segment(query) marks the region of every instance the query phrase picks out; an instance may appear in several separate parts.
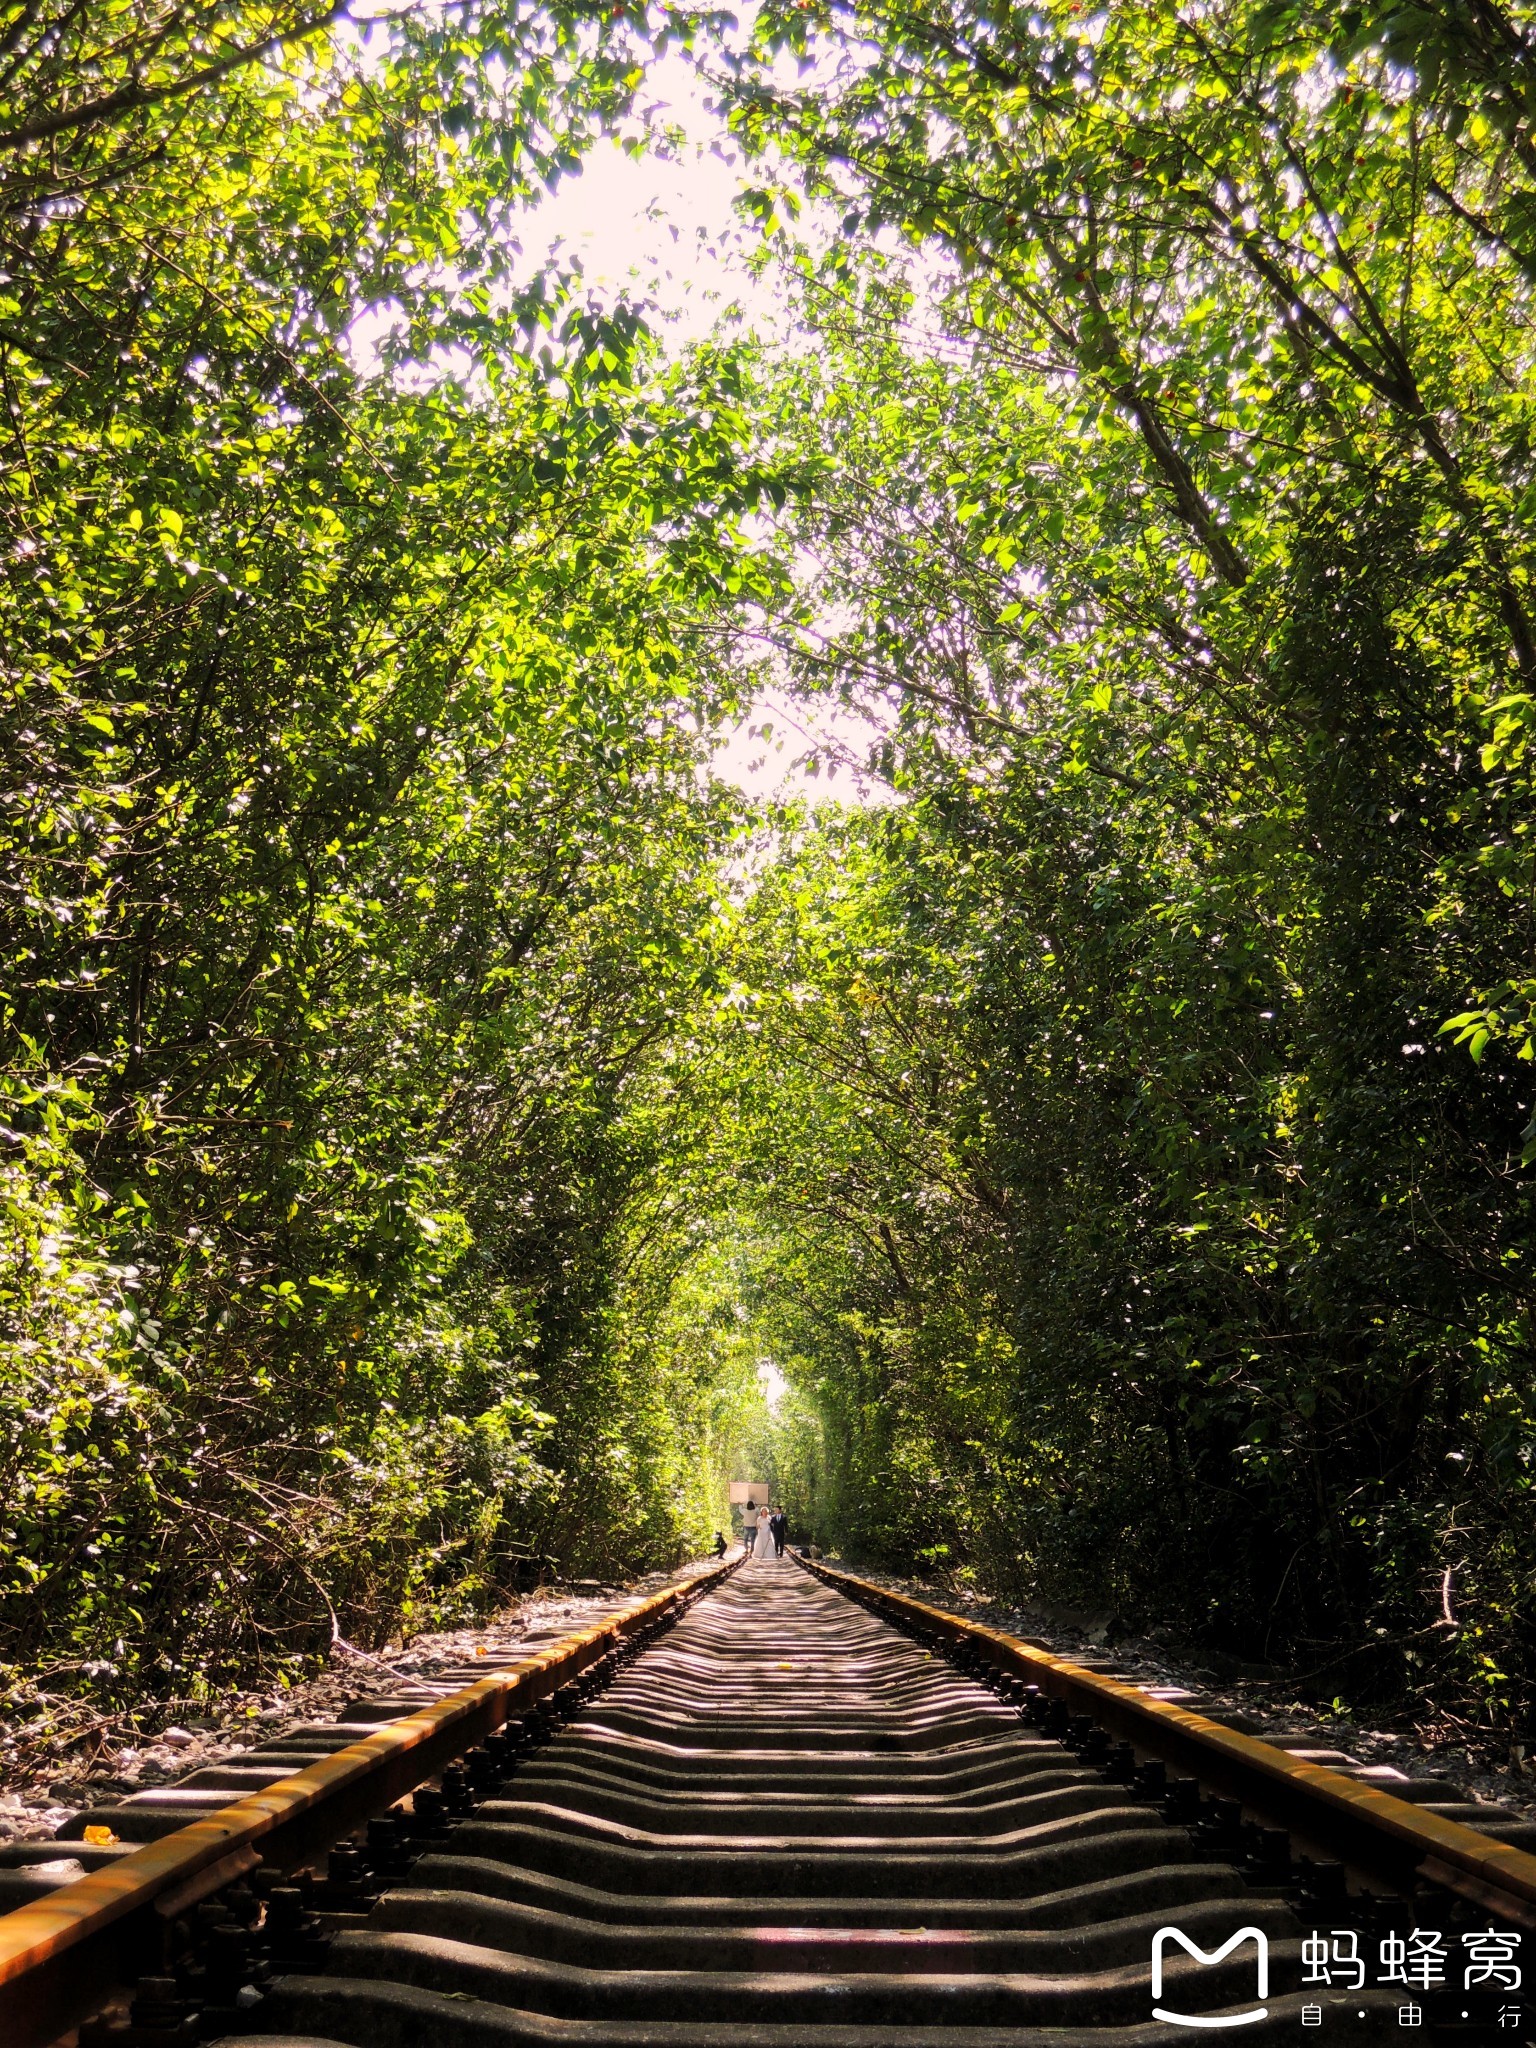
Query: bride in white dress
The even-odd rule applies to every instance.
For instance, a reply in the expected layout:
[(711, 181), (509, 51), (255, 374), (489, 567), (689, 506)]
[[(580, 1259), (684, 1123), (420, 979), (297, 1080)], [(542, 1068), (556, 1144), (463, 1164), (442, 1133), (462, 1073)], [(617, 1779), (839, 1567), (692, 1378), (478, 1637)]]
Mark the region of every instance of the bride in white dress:
[(776, 1548), (770, 1523), (771, 1517), (770, 1510), (766, 1505), (759, 1510), (756, 1525), (756, 1538), (753, 1556), (756, 1561), (776, 1562)]

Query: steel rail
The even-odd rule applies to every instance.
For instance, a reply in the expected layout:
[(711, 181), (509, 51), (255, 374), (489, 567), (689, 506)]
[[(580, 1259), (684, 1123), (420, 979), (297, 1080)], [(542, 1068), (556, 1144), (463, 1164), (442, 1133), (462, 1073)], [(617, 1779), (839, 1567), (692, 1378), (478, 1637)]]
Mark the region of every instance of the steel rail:
[(499, 1668), (453, 1694), (387, 1724), (323, 1760), (200, 1818), (69, 1885), (0, 1916), (0, 2042), (7, 2048), (45, 2048), (108, 2002), (120, 1987), (157, 1966), (171, 1921), (260, 1863), (292, 1871), (421, 1784), (523, 1707), (531, 1706), (593, 1663), (621, 1639), (690, 1604), (740, 1566), (738, 1557), (636, 1601), (524, 1662)]
[(1410, 1894), (1418, 1883), (1437, 1885), (1524, 1928), (1536, 1928), (1536, 1857), (1326, 1766), (1298, 1760), (1272, 1744), (1040, 1649), (1029, 1643), (797, 1554), (794, 1560), (822, 1582), (886, 1617), (904, 1620), (932, 1637), (975, 1644), (1000, 1668), (1072, 1707), (1144, 1755), (1172, 1763), (1273, 1826), (1284, 1827), (1303, 1850), (1344, 1863), (1358, 1874)]

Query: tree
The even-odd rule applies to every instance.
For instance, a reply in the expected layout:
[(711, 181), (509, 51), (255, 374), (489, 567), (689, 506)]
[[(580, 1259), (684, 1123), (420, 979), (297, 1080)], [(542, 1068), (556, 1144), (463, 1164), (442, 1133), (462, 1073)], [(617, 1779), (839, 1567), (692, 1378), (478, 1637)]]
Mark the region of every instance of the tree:
[[(836, 1242), (818, 1298), (827, 1333), (807, 1381), (867, 1489), (882, 1459), (941, 1481), (941, 1540), (1019, 1589), (1167, 1616), (1384, 1687), (1429, 1671), (1496, 1716), (1532, 1682), (1521, 1613), (1531, 1384), (1525, 1046), (1529, 347), (1518, 29), (1273, 8), (893, 12), (766, 9), (726, 89), (747, 146), (792, 168), (757, 200), (819, 346), (800, 352), (773, 428), (806, 457), (833, 448), (796, 515), (810, 613), (781, 611), (765, 628), (804, 689), (838, 692), (886, 721), (880, 764), (904, 805), (863, 828), (835, 821), (787, 854), (755, 969), (776, 1090), (768, 1127), (801, 1131), (796, 1195), (764, 1191), (801, 1244)], [(906, 1525), (907, 1486), (884, 1524), (846, 1526), (887, 1563), (937, 1546)], [(792, 178), (842, 213), (841, 233), (794, 242)], [(825, 858), (855, 901), (797, 931)], [(1402, 35), (1443, 56), (1406, 76)], [(1446, 1571), (1459, 1590), (1455, 1633), (1444, 1626)], [(870, 1412), (881, 1430), (862, 1447), (849, 1418)]]
[[(515, 211), (629, 103), (639, 32), (566, 13), (405, 15), (363, 42), (299, 13), (90, 8), (14, 21), (1, 368), (7, 400), (3, 845), (10, 1259), (0, 1640), (16, 1666), (88, 1669), (95, 1683), (180, 1692), (489, 1598), (554, 1538), (566, 1563), (647, 1564), (699, 1536), (708, 1468), (677, 1493), (685, 1436), (638, 1479), (644, 1510), (588, 1483), (595, 1390), (620, 1383), (629, 1213), (655, 1164), (651, 1090), (705, 958), (733, 809), (700, 780), (704, 735), (738, 688), (714, 652), (716, 615), (775, 586), (772, 554), (744, 524), (768, 486), (746, 443), (738, 356), (717, 349), (669, 366), (633, 306), (599, 304), (561, 277), (513, 278)], [(662, 1437), (649, 1384), (604, 1424), (625, 1457)]]

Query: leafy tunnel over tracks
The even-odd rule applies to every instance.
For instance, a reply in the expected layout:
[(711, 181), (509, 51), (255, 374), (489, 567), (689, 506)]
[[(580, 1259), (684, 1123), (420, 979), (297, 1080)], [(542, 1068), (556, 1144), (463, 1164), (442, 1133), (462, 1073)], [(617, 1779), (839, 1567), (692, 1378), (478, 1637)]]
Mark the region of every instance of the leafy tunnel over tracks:
[[(16, 11), (0, 41), (0, 363), (4, 386), (5, 1083), (0, 1656), (46, 1683), (179, 1693), (492, 1597), (540, 1560), (619, 1571), (706, 1540), (729, 1466), (767, 1457), (800, 1525), (881, 1564), (975, 1567), (1003, 1588), (1170, 1621), (1360, 1695), (1413, 1689), (1492, 1730), (1530, 1700), (1531, 792), (1529, 21), (1498, 9), (1040, 8), (763, 6), (744, 29), (678, 9), (463, 8), (381, 21), (150, 3)], [(633, 115), (655, 56), (691, 49), (762, 181), (747, 194), (795, 320), (785, 343), (733, 332), (669, 353), (634, 306), (517, 262), (519, 211)], [(885, 805), (754, 806), (706, 772), (711, 743), (768, 679), (872, 717)], [(792, 1385), (770, 1427), (757, 1374), (767, 1358)]]

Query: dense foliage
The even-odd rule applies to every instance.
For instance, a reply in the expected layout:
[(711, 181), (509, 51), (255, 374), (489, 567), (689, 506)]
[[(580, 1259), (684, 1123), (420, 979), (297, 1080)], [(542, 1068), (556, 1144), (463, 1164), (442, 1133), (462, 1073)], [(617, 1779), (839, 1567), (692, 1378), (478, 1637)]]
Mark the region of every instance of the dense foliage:
[[(340, 9), (89, 3), (16, 10), (0, 43), (4, 954), (0, 1654), (16, 1668), (175, 1691), (493, 1597), (542, 1556), (606, 1571), (659, 1562), (709, 1535), (731, 1466), (771, 1459), (797, 1524), (886, 1566), (971, 1565), (1007, 1589), (1170, 1621), (1343, 1690), (1427, 1688), (1492, 1722), (1522, 1712), (1536, 1686), (1530, 1518), (1535, 639), (1531, 316), (1536, 228), (1530, 25), (1492, 5), (1220, 0), (1130, 8), (766, 0), (744, 29), (663, 9), (464, 6), (355, 27)], [(635, 311), (519, 262), (519, 209), (632, 119), (651, 54), (695, 35), (760, 185), (748, 197), (799, 324), (778, 350), (736, 339), (667, 356)], [(707, 775), (709, 745), (764, 674), (872, 714), (885, 803), (760, 816)], [(767, 1357), (792, 1386), (766, 1436), (757, 1369)]]
[[(1019, 1590), (1194, 1626), (1251, 1658), (1296, 1658), (1328, 1690), (1424, 1682), (1498, 1717), (1536, 1685), (1531, 1517), (1531, 851), (1533, 250), (1528, 25), (1489, 6), (1327, 10), (1236, 0), (1131, 8), (866, 3), (831, 17), (768, 5), (730, 87), (737, 131), (783, 179), (756, 199), (802, 283), (803, 344), (779, 430), (828, 460), (801, 520), (813, 612), (768, 623), (793, 672), (886, 720), (883, 764), (901, 807), (804, 835), (763, 897), (743, 979), (757, 989), (751, 1184), (789, 1231), (777, 1316), (826, 1425), (822, 1524), (888, 1565), (948, 1554)], [(797, 185), (836, 205), (842, 233), (792, 243)]]
[(717, 859), (738, 829), (732, 802), (700, 781), (701, 739), (737, 690), (698, 629), (734, 592), (772, 587), (740, 528), (759, 495), (727, 355), (668, 370), (630, 310), (592, 305), (566, 280), (516, 271), (517, 210), (622, 114), (637, 81), (635, 37), (561, 13), (408, 13), (372, 37), (271, 44), (304, 16), (174, 5), (18, 11), (0, 87), (0, 372), (5, 396), (3, 633), (4, 1369), (0, 1382), (0, 1657), (25, 1668), (175, 1690), (474, 1601), (517, 1581), (520, 1559), (623, 1570), (666, 1560), (709, 1533), (724, 1465), (693, 1425), (721, 1392), (652, 1347), (625, 1303), (666, 1249), (648, 1195), (677, 1113), (665, 1053), (711, 951)]

